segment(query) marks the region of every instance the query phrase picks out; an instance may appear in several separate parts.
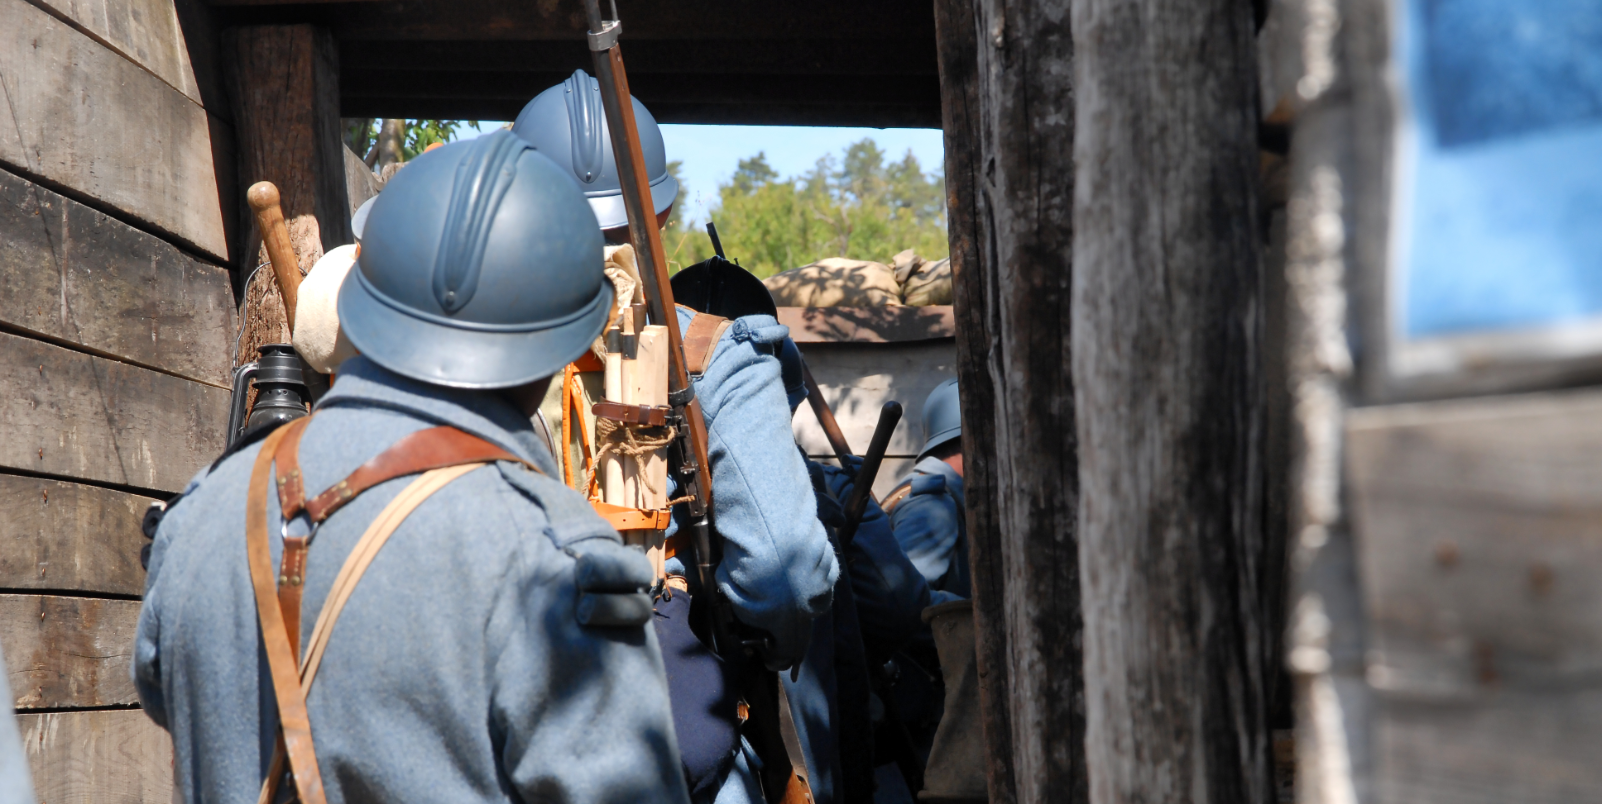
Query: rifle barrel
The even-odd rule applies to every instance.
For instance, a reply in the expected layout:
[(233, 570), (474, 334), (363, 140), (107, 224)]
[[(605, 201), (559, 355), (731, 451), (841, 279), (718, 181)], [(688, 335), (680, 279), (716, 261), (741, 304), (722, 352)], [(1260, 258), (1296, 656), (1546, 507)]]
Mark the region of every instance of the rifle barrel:
[[(590, 45), (618, 169), (628, 223), (652, 323), (664, 326), (669, 340), (669, 404), (683, 408), (689, 446), (681, 457), (683, 488), (691, 497), (688, 510), (693, 518), (705, 516), (711, 505), (711, 482), (706, 427), (691, 385), (667, 267), (666, 254), (658, 226), (621, 51), (617, 41), (618, 21), (602, 19), (599, 0), (584, 0), (591, 28)], [(675, 402), (688, 396), (690, 402)]]
[(849, 459), (852, 455), (850, 447), (832, 411), (824, 399), (821, 390), (804, 359), (802, 366), (804, 385), (808, 393), (807, 400), (817, 419), (826, 437), (843, 468), (849, 466)]
[(901, 404), (895, 401), (887, 401), (883, 406), (868, 450), (854, 482), (854, 487), (845, 507), (846, 522), (838, 534), (841, 549), (846, 549), (850, 545), (861, 522), (873, 484), (896, 426), (902, 417), (903, 411)]

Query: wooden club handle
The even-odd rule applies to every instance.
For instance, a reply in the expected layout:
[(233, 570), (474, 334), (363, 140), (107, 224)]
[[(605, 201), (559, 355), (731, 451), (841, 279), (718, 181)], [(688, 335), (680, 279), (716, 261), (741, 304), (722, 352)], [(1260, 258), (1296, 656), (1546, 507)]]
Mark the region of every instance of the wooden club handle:
[(298, 295), (298, 287), (302, 277), (298, 266), (298, 262), (281, 209), (279, 191), (272, 182), (262, 181), (251, 186), (247, 193), (247, 200), (255, 215), (285, 307), (288, 327), (293, 331)]

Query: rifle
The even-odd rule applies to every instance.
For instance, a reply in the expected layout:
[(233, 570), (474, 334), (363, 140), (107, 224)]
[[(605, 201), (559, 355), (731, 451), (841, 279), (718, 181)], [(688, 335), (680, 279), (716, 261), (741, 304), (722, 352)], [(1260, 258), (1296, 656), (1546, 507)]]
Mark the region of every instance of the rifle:
[(688, 528), (694, 547), (696, 572), (703, 592), (713, 604), (704, 608), (710, 619), (708, 631), (716, 653), (727, 656), (734, 647), (730, 631), (730, 617), (714, 577), (711, 515), (712, 491), (706, 425), (689, 375), (668, 272), (666, 254), (658, 226), (622, 56), (617, 42), (621, 27), (614, 5), (612, 19), (603, 21), (598, 0), (584, 0), (590, 29), (587, 35), (611, 138), (632, 240), (651, 322), (666, 327), (669, 354), (668, 391), (669, 416), (677, 437), (671, 448), (671, 462), (691, 520)]

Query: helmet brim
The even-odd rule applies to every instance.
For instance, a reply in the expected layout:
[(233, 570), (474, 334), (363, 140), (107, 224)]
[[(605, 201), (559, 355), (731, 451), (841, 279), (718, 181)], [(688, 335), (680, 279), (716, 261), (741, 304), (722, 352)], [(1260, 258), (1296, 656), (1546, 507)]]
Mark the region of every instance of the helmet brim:
[(946, 429), (935, 434), (927, 440), (915, 460), (921, 460), (937, 447), (961, 436), (961, 426)]
[[(621, 191), (614, 191), (609, 194), (593, 196), (587, 195), (587, 200), (597, 218), (600, 229), (605, 230), (618, 228), (628, 225), (627, 211)], [(651, 188), (655, 214), (661, 215), (675, 200), (679, 191), (679, 184), (670, 173), (665, 173)]]
[(557, 325), (524, 331), (494, 331), (449, 327), (419, 318), (380, 297), (363, 276), (359, 265), (347, 275), (338, 295), (337, 309), (342, 331), (356, 350), (382, 367), (406, 377), (431, 384), (457, 388), (488, 390), (521, 386), (554, 374), (585, 352), (602, 331), (615, 294), (610, 283), (602, 283), (595, 298), (585, 309)]

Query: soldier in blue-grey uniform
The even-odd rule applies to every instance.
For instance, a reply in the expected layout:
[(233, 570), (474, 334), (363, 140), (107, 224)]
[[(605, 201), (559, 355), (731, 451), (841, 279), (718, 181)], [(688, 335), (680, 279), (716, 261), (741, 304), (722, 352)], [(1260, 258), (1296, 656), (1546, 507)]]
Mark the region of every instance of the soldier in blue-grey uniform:
[[(327, 488), (404, 437), (444, 424), (515, 457), (478, 467), (440, 489), (400, 523), (348, 600), (306, 701), (327, 801), (443, 801), (686, 802), (660, 651), (648, 626), (650, 564), (557, 478), (553, 459), (530, 426), (530, 415), (554, 373), (590, 346), (608, 315), (613, 292), (602, 274), (603, 237), (577, 183), (512, 133), (498, 132), (421, 155), (393, 179), (371, 209), (358, 262), (341, 287), (337, 307), (343, 331), (361, 354), (342, 364), (339, 382), (318, 404), (299, 444), (300, 476), (309, 495)], [(173, 735), (178, 789), (187, 801), (255, 801), (273, 755), (278, 717), (245, 553), (245, 503), (260, 442), (226, 457), (196, 477), (162, 521), (154, 540), (132, 671), (144, 711)], [(304, 571), (303, 622), (315, 621), (346, 556), (379, 511), (411, 481), (405, 476), (373, 485), (314, 531)], [(275, 567), (282, 551), (280, 533), (306, 534), (304, 516), (283, 523), (276, 494), (268, 493), (267, 522)], [(593, 617), (598, 606), (640, 616)]]
[(906, 554), (924, 576), (932, 588), (966, 598), (970, 596), (968, 551), (964, 515), (963, 470), (958, 386), (956, 378), (940, 383), (927, 397), (922, 414), (922, 424), (926, 439), (912, 471), (888, 496), (887, 501), (897, 539)]
[[(899, 547), (886, 514), (871, 496), (851, 543), (844, 548), (835, 541), (847, 569), (837, 587), (832, 613), (816, 622), (814, 639), (798, 677), (781, 679), (792, 692), (792, 709), (797, 713), (799, 737), (807, 754), (817, 802), (851, 804), (876, 800), (875, 766), (895, 760), (876, 755), (874, 732), (883, 726), (884, 705), (873, 688), (884, 685), (883, 666), (905, 645), (924, 629), (919, 613), (932, 602), (928, 585)], [(853, 491), (857, 464), (846, 468), (807, 460), (818, 500), (820, 519), (831, 527), (832, 539), (845, 522), (844, 506)], [(782, 374), (792, 414), (809, 395), (803, 377), (803, 359), (794, 342), (786, 338), (781, 351)]]
[[(711, 346), (703, 370), (692, 379), (707, 427), (713, 498), (712, 520), (723, 545), (715, 579), (735, 618), (762, 645), (760, 662), (772, 671), (792, 668), (806, 655), (814, 620), (829, 611), (838, 570), (835, 554), (819, 521), (807, 468), (795, 448), (777, 352), (788, 331), (771, 314), (736, 317)], [(583, 189), (609, 242), (627, 243), (627, 219), (597, 81), (578, 70), (568, 80), (541, 93), (523, 108), (512, 129), (567, 169)], [(723, 804), (761, 804), (763, 795), (758, 779), (760, 761), (745, 743), (707, 716), (711, 704), (733, 721), (735, 711), (717, 700), (685, 702), (684, 687), (676, 687), (676, 722), (695, 801)], [(667, 166), (662, 136), (653, 117), (638, 100), (632, 100), (659, 227), (666, 222), (679, 188)], [(668, 573), (688, 578), (693, 596), (703, 594), (684, 556), (667, 561)], [(682, 333), (689, 328), (696, 312), (682, 306), (677, 312)], [(686, 524), (677, 517), (670, 529), (671, 536)], [(669, 657), (672, 683), (678, 655)]]
[[(883, 500), (898, 544), (932, 589), (932, 604), (970, 597), (968, 550), (964, 511), (961, 438), (962, 432), (957, 379), (949, 379), (932, 390), (924, 403), (921, 419), (925, 440), (913, 469)], [(904, 728), (921, 763), (926, 759), (942, 714), (944, 687), (933, 639), (927, 626), (921, 626), (917, 634), (897, 655), (898, 680), (887, 699), (892, 714)]]

